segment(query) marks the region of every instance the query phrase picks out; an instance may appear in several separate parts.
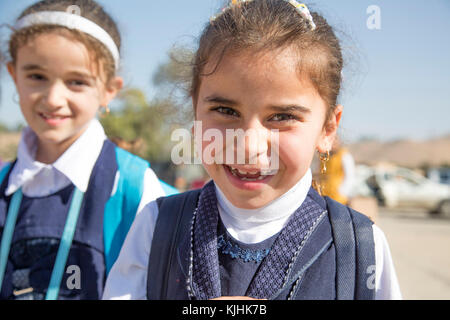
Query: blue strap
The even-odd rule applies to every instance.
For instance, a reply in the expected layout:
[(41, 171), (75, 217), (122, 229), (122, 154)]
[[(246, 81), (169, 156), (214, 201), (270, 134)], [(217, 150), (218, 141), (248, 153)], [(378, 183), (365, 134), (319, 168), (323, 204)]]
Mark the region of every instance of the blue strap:
[(104, 214), (104, 224), (103, 228), (104, 234), (104, 244), (106, 269), (106, 273), (108, 274), (119, 254), (124, 240), (135, 217), (143, 192), (143, 180), (145, 172), (150, 165), (145, 161), (120, 148), (116, 147), (116, 158), (118, 166), (119, 176), (118, 181), (116, 181), (115, 192), (106, 203)]
[(3, 182), (3, 181), (8, 173), (11, 167), (11, 163), (7, 163), (0, 171), (0, 186)]
[[(105, 254), (106, 274), (108, 275), (112, 267), (119, 256), (120, 250), (127, 234), (136, 215), (142, 196), (144, 189), (144, 179), (145, 171), (151, 166), (148, 162), (120, 148), (116, 147), (116, 157), (119, 173), (119, 177), (115, 187), (116, 189), (114, 193), (106, 204), (105, 208), (103, 226), (103, 235)], [(168, 195), (179, 193), (179, 191), (164, 181), (160, 180), (161, 185), (165, 193)]]
[[(116, 147), (116, 158), (118, 166), (119, 177), (115, 187), (116, 190), (106, 204), (104, 214), (104, 246), (105, 254), (106, 274), (108, 274), (119, 255), (121, 248), (137, 212), (143, 193), (145, 172), (150, 166), (148, 162), (120, 148)], [(178, 190), (161, 180), (160, 179), (161, 186), (167, 195), (178, 194)]]
[(75, 188), (65, 226), (58, 250), (49, 285), (46, 295), (46, 300), (57, 300), (62, 279), (64, 273), (67, 260), (72, 243), (80, 211), (80, 210), (84, 195), (78, 188)]
[(17, 218), (19, 211), (23, 195), (20, 188), (17, 192), (15, 192), (10, 202), (5, 225), (3, 232), (1, 243), (0, 252), (0, 289), (2, 288), (2, 284), (5, 272), (9, 254), (12, 239), (16, 223)]
[[(71, 204), (63, 234), (60, 243), (55, 263), (53, 269), (49, 286), (46, 296), (46, 300), (56, 300), (58, 296), (61, 282), (64, 272), (67, 259), (73, 239), (84, 194), (76, 188), (73, 195)], [(1, 289), (5, 273), (12, 239), (23, 196), (22, 190), (20, 189), (14, 193), (10, 202), (5, 226), (2, 237), (0, 252), (0, 287)]]

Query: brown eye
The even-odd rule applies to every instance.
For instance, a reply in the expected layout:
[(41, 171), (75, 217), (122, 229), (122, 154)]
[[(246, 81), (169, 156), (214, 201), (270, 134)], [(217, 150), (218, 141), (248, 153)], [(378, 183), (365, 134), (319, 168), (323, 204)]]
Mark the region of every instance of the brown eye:
[(27, 76), (27, 78), (35, 81), (42, 81), (47, 79), (42, 75), (38, 74), (37, 74), (31, 74)]
[(281, 114), (277, 114), (273, 116), (270, 120), (271, 121), (275, 121), (279, 122), (286, 121), (295, 120), (299, 120), (299, 118), (291, 114), (283, 113)]
[(239, 115), (234, 109), (227, 107), (218, 107), (216, 108), (212, 109), (217, 112), (228, 116), (239, 116)]
[(72, 80), (67, 83), (71, 86), (82, 86), (87, 85), (87, 83), (83, 81), (77, 80)]

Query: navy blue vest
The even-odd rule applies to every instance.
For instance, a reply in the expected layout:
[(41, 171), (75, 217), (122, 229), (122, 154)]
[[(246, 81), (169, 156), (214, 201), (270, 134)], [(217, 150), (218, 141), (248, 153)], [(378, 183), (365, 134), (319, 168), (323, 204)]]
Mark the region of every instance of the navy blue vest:
[[(75, 185), (71, 185), (53, 194), (45, 197), (35, 198), (23, 197), (11, 245), (10, 253), (2, 288), (0, 295), (0, 299), (16, 299), (12, 291), (28, 287), (33, 287), (33, 293), (26, 298), (40, 299), (44, 297), (49, 283), (59, 244), (59, 239), (62, 235)], [(103, 234), (103, 220), (105, 204), (110, 197), (118, 167), (116, 162), (115, 145), (111, 142), (106, 140), (92, 172), (87, 190), (82, 205), (79, 218), (67, 262), (66, 267), (75, 266), (79, 268), (80, 274), (80, 289), (73, 288), (73, 281), (68, 278), (74, 275), (74, 271), (66, 272), (62, 280), (58, 299), (101, 299), (106, 279)], [(0, 240), (5, 225), (7, 209), (11, 196), (6, 197), (5, 192), (8, 182), (8, 175), (0, 187)]]
[[(299, 212), (307, 215), (314, 212), (315, 222), (307, 225), (309, 229), (305, 237), (305, 230), (289, 231), (298, 233), (304, 239), (292, 262), (278, 267), (287, 272), (278, 287), (261, 292), (271, 292), (266, 298), (276, 300), (290, 299), (301, 300), (368, 299), (374, 299), (374, 287), (366, 291), (367, 280), (373, 274), (367, 274), (367, 266), (375, 265), (373, 237), (370, 219), (350, 209), (348, 219), (340, 213), (345, 207), (336, 203), (330, 199), (324, 199), (311, 187), (305, 202), (307, 206), (302, 205)], [(186, 300), (190, 298), (187, 284), (197, 279), (188, 279), (190, 263), (191, 241), (191, 226), (193, 213), (197, 208), (200, 190), (196, 190), (184, 194), (158, 199), (159, 214), (153, 239), (149, 263), (147, 286), (147, 298), (152, 299)], [(272, 279), (266, 279), (259, 272), (264, 265), (257, 269), (253, 277), (246, 272), (233, 274), (234, 279), (227, 278), (227, 272), (232, 272), (240, 262), (227, 260), (220, 256), (221, 245), (218, 245), (219, 253), (221, 293), (233, 295), (252, 292), (257, 293), (259, 285), (264, 286), (264, 282), (273, 282)], [(247, 291), (234, 284), (240, 281), (248, 283), (258, 277), (262, 283), (251, 283)], [(345, 225), (353, 229), (349, 231), (352, 241), (342, 244), (342, 239), (347, 240)], [(274, 261), (273, 256), (268, 255), (264, 260)], [(335, 227), (343, 222), (345, 226)], [(273, 238), (268, 244), (274, 243)], [(272, 270), (266, 267), (265, 271)]]

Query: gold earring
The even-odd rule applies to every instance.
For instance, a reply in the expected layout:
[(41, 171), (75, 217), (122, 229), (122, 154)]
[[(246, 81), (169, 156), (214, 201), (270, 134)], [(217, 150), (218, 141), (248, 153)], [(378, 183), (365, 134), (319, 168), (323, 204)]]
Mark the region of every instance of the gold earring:
[(322, 196), (326, 195), (325, 192), (325, 185), (326, 179), (325, 174), (327, 170), (327, 169), (326, 165), (330, 158), (330, 152), (328, 151), (325, 153), (320, 153), (320, 151), (318, 151), (321, 164), (321, 166), (320, 177), (318, 177), (318, 181), (314, 181), (313, 187), (317, 190), (320, 195)]
[(107, 106), (103, 107), (101, 107), (105, 109), (103, 113), (102, 111), (100, 115), (102, 117), (105, 117), (110, 114), (110, 108)]
[(324, 174), (326, 173), (327, 169), (326, 165), (327, 163), (330, 159), (330, 152), (328, 151), (325, 153), (320, 153), (319, 151), (319, 156), (321, 163), (321, 173)]

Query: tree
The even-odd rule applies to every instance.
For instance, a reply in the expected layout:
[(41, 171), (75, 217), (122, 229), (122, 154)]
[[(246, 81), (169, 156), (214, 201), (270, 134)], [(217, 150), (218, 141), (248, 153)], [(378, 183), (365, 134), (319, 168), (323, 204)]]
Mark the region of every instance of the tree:
[(106, 134), (115, 142), (126, 149), (152, 162), (161, 162), (169, 160), (171, 147), (170, 135), (172, 127), (167, 120), (174, 111), (174, 104), (169, 100), (165, 100), (148, 102), (142, 90), (130, 88), (122, 92), (118, 99), (120, 106), (117, 111), (113, 111), (108, 115), (101, 118), (100, 120), (105, 129)]
[(159, 66), (151, 81), (158, 90), (158, 94), (152, 101), (148, 101), (145, 93), (141, 90), (134, 88), (125, 89), (118, 97), (119, 107), (101, 119), (103, 125), (108, 136), (116, 142), (149, 161), (158, 162), (169, 161), (172, 145), (170, 139), (172, 131), (176, 128), (188, 125), (193, 119), (192, 109), (188, 93), (190, 87), (192, 51), (185, 48), (174, 48), (169, 53), (169, 60)]

